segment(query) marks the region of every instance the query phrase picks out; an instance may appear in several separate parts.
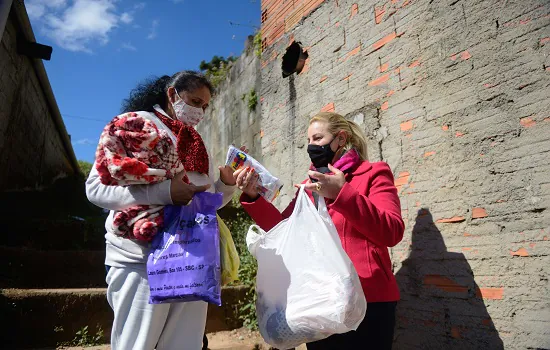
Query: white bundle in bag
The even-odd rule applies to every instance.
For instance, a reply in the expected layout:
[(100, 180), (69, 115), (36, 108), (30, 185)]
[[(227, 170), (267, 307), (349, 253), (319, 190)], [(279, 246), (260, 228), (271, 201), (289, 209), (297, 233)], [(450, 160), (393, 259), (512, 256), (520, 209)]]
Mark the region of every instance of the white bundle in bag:
[(327, 210), (324, 199), (320, 196), (317, 210), (301, 186), (292, 215), (281, 222), (267, 233), (255, 225), (251, 226), (246, 237), (248, 249), (258, 262), (256, 285), (257, 296), (256, 309), (260, 333), (267, 343), (279, 349), (289, 349), (302, 344), (327, 338), (328, 336), (356, 330), (366, 314), (367, 304), (358, 275), (351, 261), (343, 249), (337, 232)]

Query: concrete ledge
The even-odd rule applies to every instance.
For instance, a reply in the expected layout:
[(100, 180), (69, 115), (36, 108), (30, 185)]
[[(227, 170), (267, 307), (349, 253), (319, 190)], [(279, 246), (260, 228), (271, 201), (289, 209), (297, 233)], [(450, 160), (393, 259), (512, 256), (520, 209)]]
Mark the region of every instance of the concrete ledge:
[[(0, 321), (4, 326), (0, 328), (0, 337), (3, 345), (7, 348), (30, 348), (55, 346), (59, 343), (72, 340), (81, 328), (88, 325), (90, 334), (95, 334), (98, 326), (104, 331), (104, 343), (109, 343), (113, 315), (112, 311), (106, 300), (106, 288), (94, 288), (92, 289), (4, 289), (0, 291)], [(238, 319), (237, 302), (245, 296), (247, 287), (228, 287), (223, 289), (222, 294), (223, 307), (217, 307), (209, 304), (209, 313), (206, 327), (208, 332), (213, 332), (236, 329), (242, 327), (242, 322)]]
[(0, 313), (4, 319), (0, 332), (3, 344), (8, 348), (29, 348), (43, 346), (55, 346), (60, 342), (73, 340), (77, 331), (88, 325), (91, 333), (95, 334), (98, 325), (104, 330), (104, 342), (108, 342), (112, 318), (112, 313), (105, 296), (105, 289), (69, 289), (35, 290), (3, 289), (0, 294)]

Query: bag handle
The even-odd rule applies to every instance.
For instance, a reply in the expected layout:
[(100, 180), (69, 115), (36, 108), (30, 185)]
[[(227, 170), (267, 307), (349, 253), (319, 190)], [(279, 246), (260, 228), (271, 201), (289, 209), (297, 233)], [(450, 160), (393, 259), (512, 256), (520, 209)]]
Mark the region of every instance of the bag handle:
[(246, 236), (246, 241), (247, 247), (250, 253), (254, 256), (255, 256), (255, 252), (257, 244), (260, 240), (266, 233), (262, 228), (255, 224), (250, 226)]
[[(305, 200), (309, 201), (309, 198), (305, 192), (305, 184), (301, 184), (300, 187), (299, 191), (297, 195), (296, 200), (294, 207), (294, 209), (290, 217), (291, 218), (296, 216), (300, 210), (298, 210), (298, 209), (302, 208), (304, 199)], [(306, 204), (307, 206), (307, 201)]]

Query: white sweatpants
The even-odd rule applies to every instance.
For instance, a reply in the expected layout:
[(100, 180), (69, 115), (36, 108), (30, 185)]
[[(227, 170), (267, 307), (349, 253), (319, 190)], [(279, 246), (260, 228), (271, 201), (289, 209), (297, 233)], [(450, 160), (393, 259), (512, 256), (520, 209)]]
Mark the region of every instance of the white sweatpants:
[(117, 350), (188, 350), (201, 350), (207, 314), (207, 303), (202, 301), (165, 304), (149, 304), (149, 287), (145, 264), (134, 267), (111, 267), (106, 278), (108, 286), (107, 293), (107, 299), (114, 312), (114, 319), (111, 337), (111, 350)]

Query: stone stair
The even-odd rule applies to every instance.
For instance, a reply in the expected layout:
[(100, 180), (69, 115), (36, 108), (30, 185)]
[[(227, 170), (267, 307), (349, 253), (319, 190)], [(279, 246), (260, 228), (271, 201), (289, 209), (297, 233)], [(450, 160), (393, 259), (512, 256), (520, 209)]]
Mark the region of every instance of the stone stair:
[[(100, 342), (109, 343), (111, 325), (113, 315), (105, 297), (106, 292), (104, 260), (104, 252), (97, 241), (93, 243), (71, 241), (71, 237), (81, 237), (85, 235), (91, 235), (82, 219), (54, 219), (50, 221), (46, 218), (29, 220), (22, 222), (18, 219), (1, 217), (3, 223), (11, 221), (4, 229), (8, 237), (0, 247), (0, 314), (0, 348), (6, 349), (45, 348), (54, 348), (59, 344), (73, 340), (78, 331), (88, 326), (89, 335), (95, 335), (99, 328), (104, 332)], [(206, 332), (215, 332), (231, 330), (242, 327), (242, 322), (238, 319), (236, 305), (238, 300), (244, 297), (246, 289), (242, 287), (227, 287), (222, 292), (223, 307), (210, 306)], [(83, 250), (78, 247), (90, 245), (93, 250)]]

